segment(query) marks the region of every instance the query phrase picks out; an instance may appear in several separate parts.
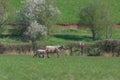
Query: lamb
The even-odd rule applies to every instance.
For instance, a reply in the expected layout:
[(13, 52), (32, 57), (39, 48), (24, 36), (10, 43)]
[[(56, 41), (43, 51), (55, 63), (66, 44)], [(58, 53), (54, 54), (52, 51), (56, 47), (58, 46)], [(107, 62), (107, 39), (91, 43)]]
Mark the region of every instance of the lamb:
[(39, 49), (34, 52), (34, 56), (33, 57), (37, 56), (36, 57), (38, 56), (41, 57), (42, 54), (43, 59), (45, 54), (46, 54), (46, 50), (40, 49)]

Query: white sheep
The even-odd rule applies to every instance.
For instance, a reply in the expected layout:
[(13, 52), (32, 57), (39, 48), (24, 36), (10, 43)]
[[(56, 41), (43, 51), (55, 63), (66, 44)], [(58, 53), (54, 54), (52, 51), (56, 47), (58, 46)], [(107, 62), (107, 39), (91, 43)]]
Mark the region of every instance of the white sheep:
[(57, 58), (58, 56), (59, 58), (60, 50), (64, 48), (63, 46), (46, 46), (46, 50), (45, 48), (47, 56), (49, 59), (48, 53), (56, 53), (57, 54)]

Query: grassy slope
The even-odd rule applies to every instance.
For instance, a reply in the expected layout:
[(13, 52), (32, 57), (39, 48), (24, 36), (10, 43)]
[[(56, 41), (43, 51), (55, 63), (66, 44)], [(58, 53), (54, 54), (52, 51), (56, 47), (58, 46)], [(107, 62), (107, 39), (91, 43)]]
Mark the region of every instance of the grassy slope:
[[(50, 37), (46, 36), (40, 41), (40, 44), (46, 45), (45, 44), (49, 45), (47, 44), (52, 45), (58, 45), (62, 44), (61, 45), (71, 42), (78, 42), (80, 41), (89, 43), (93, 42), (92, 40), (92, 36), (90, 30), (87, 28), (74, 29), (70, 29), (59, 27), (54, 26), (54, 27), (51, 28), (51, 35)], [(24, 39), (23, 41), (22, 37), (13, 36), (3, 37), (5, 36), (0, 36), (0, 42), (12, 44), (20, 44), (27, 43), (29, 42), (24, 42)], [(114, 36), (111, 38), (116, 39), (120, 39), (120, 35), (119, 31), (120, 33), (120, 28), (113, 28), (113, 34), (112, 36)], [(8, 32), (7, 29), (5, 33), (8, 33), (9, 35), (9, 30)]]
[[(62, 19), (57, 22), (60, 23), (67, 23), (67, 24), (71, 23), (75, 23), (79, 20), (78, 15), (81, 9), (86, 6), (89, 2), (91, 2), (92, 1), (89, 0), (56, 0), (56, 3), (58, 7), (61, 11), (62, 13), (61, 18)], [(99, 2), (104, 3), (108, 5), (109, 5), (109, 7), (113, 15), (110, 17), (114, 17), (117, 23), (120, 23), (120, 17), (119, 19), (120, 13), (120, 9), (119, 4), (120, 6), (119, 0), (97, 0), (92, 0), (93, 3), (93, 1), (95, 2), (96, 1), (101, 1)]]
[(15, 20), (17, 16), (16, 17), (16, 12), (20, 10), (23, 6), (24, 5), (20, 5), (23, 3), (21, 2), (26, 0), (9, 0), (9, 4), (10, 2), (9, 7), (9, 16), (8, 23), (13, 23)]
[[(46, 44), (55, 45), (64, 44), (70, 42), (84, 41), (85, 43), (86, 41), (91, 42), (92, 41), (91, 38), (90, 32), (87, 28), (86, 30), (83, 28), (82, 28), (79, 30), (75, 29), (77, 30), (68, 29), (59, 27), (55, 27), (55, 26), (51, 28), (51, 36), (50, 37), (46, 36), (39, 42), (42, 44)], [(22, 38), (23, 37), (19, 37), (11, 35), (11, 36), (6, 37), (4, 36), (0, 36), (0, 41), (4, 43), (19, 44), (23, 43), (27, 43), (29, 42), (24, 42)], [(9, 29), (7, 30), (5, 30), (3, 34), (5, 34), (5, 35), (10, 33)], [(10, 31), (12, 29), (11, 27)]]
[(60, 57), (59, 59), (55, 57), (56, 56), (49, 58), (51, 59), (46, 59), (32, 58), (32, 56), (22, 55), (0, 55), (0, 80), (91, 80), (89, 79), (96, 80), (119, 80), (120, 78), (120, 68), (119, 70), (120, 63), (119, 65), (120, 58), (110, 57), (112, 58), (98, 57), (79, 57), (75, 56), (69, 57)]
[(113, 28), (113, 36), (112, 34), (113, 37), (111, 38), (116, 39), (120, 40), (120, 28)]
[[(56, 6), (60, 9), (61, 13), (60, 19), (61, 18), (57, 23), (66, 24), (75, 23), (79, 20), (78, 15), (79, 11), (80, 13), (81, 8), (85, 7), (90, 1), (90, 0), (55, 0), (55, 2)], [(119, 4), (120, 6), (119, 0), (91, 0), (93, 1), (99, 1), (103, 3), (107, 3), (105, 4), (109, 5), (110, 8), (113, 15), (110, 17), (114, 17), (117, 23), (120, 23), (120, 17), (119, 19), (120, 15), (120, 9)], [(11, 4), (10, 5), (10, 14), (11, 12), (10, 17), (10, 19), (11, 17), (10, 22), (12, 18), (13, 21), (15, 17), (15, 15), (16, 10), (18, 10), (24, 5), (21, 5), (21, 2), (25, 0), (9, 0)]]
[[(45, 37), (40, 43), (42, 44), (46, 43), (47, 44), (52, 44), (54, 45), (59, 44), (63, 44), (68, 42), (79, 41), (88, 42), (92, 42), (91, 36), (91, 32), (87, 29), (80, 28), (80, 30), (74, 30), (62, 28), (59, 28), (53, 27), (51, 32), (52, 36), (48, 38), (49, 37)], [(62, 13), (61, 14), (61, 19), (57, 22), (60, 23), (76, 23), (78, 21), (78, 17), (77, 14), (79, 13), (79, 9), (81, 9), (81, 8), (86, 6), (89, 1), (90, 0), (73, 0), (75, 1), (71, 0), (56, 0), (56, 5), (58, 6)], [(119, 7), (118, 7), (120, 3), (118, 1), (120, 0), (100, 0), (100, 1), (108, 4), (111, 5), (111, 9), (114, 14), (114, 16), (119, 23), (119, 16), (120, 12), (119, 11)], [(9, 20), (12, 22), (12, 20), (15, 20), (15, 14), (16, 10), (18, 10), (22, 7), (21, 4), (21, 0), (9, 0), (10, 4), (11, 2), (10, 8), (10, 12), (11, 12)], [(24, 41), (20, 38), (12, 37), (0, 37), (0, 41), (5, 43), (9, 43), (16, 44), (26, 43), (27, 42), (22, 42)], [(113, 39), (120, 39), (120, 33), (119, 35), (120, 29), (116, 28), (115, 28), (113, 32)], [(10, 31), (6, 32), (4, 33), (10, 33), (8, 32)], [(50, 43), (53, 42), (55, 43)]]

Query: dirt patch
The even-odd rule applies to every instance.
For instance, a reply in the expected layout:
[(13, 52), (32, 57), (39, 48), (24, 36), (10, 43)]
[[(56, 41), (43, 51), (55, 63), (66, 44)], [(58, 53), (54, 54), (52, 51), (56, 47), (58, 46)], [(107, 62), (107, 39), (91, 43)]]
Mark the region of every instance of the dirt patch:
[[(88, 26), (84, 25), (81, 25), (79, 26), (76, 24), (55, 24), (55, 26), (67, 28), (72, 29), (78, 29), (80, 27), (84, 27), (84, 28)], [(20, 24), (6, 24), (7, 26), (11, 26), (15, 28), (22, 29), (20, 28), (24, 28), (24, 25)], [(120, 24), (118, 24), (113, 27), (120, 28)]]
[(78, 25), (76, 24), (56, 24), (56, 26), (61, 27), (63, 27), (73, 29), (78, 29)]
[(17, 29), (21, 29), (25, 28), (25, 25), (23, 24), (5, 24), (5, 26), (13, 27), (13, 28)]
[[(63, 27), (71, 29), (78, 29), (78, 27), (84, 27), (84, 28), (88, 26), (82, 25), (78, 26), (77, 24), (56, 24), (56, 26), (61, 27)], [(120, 24), (118, 24), (113, 27), (120, 28)]]
[(119, 24), (114, 27), (120, 28), (120, 24)]

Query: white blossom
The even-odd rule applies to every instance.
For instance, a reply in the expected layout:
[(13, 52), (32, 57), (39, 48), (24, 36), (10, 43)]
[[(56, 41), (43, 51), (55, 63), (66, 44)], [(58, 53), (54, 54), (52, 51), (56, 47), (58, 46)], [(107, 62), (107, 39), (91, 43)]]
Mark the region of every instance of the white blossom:
[[(46, 1), (45, 3), (45, 0), (27, 0), (26, 3), (26, 8), (25, 12), (26, 10), (25, 14), (31, 21), (36, 20), (37, 16), (38, 18), (37, 14), (38, 15), (45, 11), (48, 11), (48, 15), (49, 13), (52, 17), (53, 16), (58, 14), (59, 16), (60, 12), (57, 7), (55, 7), (51, 4), (49, 3), (48, 5)], [(43, 13), (43, 15), (44, 15), (44, 14)]]
[(42, 36), (42, 35), (46, 35), (47, 33), (47, 28), (43, 25), (38, 24), (37, 21), (33, 21), (33, 23), (32, 21), (29, 27), (28, 27), (26, 32), (24, 34), (30, 38), (31, 39), (36, 39)]

